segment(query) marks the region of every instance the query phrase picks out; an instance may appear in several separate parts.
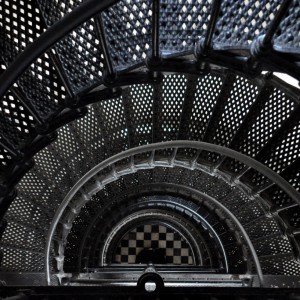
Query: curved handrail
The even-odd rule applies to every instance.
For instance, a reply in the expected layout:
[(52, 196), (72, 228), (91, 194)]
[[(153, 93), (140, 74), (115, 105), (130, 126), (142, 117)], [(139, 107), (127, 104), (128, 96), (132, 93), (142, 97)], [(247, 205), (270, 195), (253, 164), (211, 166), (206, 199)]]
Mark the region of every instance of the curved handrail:
[[(16, 58), (3, 73), (0, 77), (0, 99), (4, 96), (7, 91), (30, 66), (32, 63), (53, 45), (62, 39), (73, 30), (99, 13), (121, 0), (86, 0), (56, 22), (43, 33), (38, 38), (25, 48), (23, 52), (19, 53)], [(297, 66), (292, 65), (293, 68), (284, 69), (290, 76), (295, 76), (294, 68)], [(212, 38), (212, 29), (215, 27), (211, 23), (211, 32), (207, 32), (206, 43)], [(213, 17), (216, 21), (218, 15), (216, 11), (212, 11)], [(220, 3), (220, 1), (216, 0), (215, 5), (217, 8)], [(273, 65), (277, 65), (278, 61), (272, 61)], [(283, 5), (282, 10), (286, 9), (286, 5)], [(243, 70), (247, 68), (247, 64), (244, 65)], [(156, 24), (158, 15), (155, 15)], [(278, 64), (281, 70), (283, 66)], [(155, 36), (154, 40), (158, 38)], [(156, 48), (155, 54), (158, 50)], [(290, 0), (286, 0), (288, 3)], [(281, 20), (279, 15), (279, 20)]]
[[(176, 185), (181, 188), (186, 189), (190, 191), (194, 191), (192, 192), (199, 195), (204, 198), (213, 203), (219, 208), (220, 208), (227, 214), (237, 227), (240, 231), (248, 246), (253, 259), (254, 263), (257, 273), (260, 285), (262, 288), (264, 285), (264, 280), (262, 271), (260, 263), (257, 254), (253, 245), (247, 233), (244, 228), (238, 220), (233, 213), (222, 204), (218, 201), (210, 196), (190, 187), (183, 186), (181, 185)], [(168, 184), (166, 185), (170, 185), (172, 184)]]
[(65, 36), (81, 24), (85, 22), (94, 16), (120, 0), (88, 0), (84, 1), (61, 19), (52, 25), (22, 52), (21, 52), (0, 77), (0, 100), (6, 92), (34, 61), (45, 52), (53, 45), (59, 41)]
[[(43, 33), (32, 43), (25, 48), (7, 68), (0, 77), (0, 99), (4, 96), (7, 91), (26, 70), (30, 65), (48, 49), (77, 27), (91, 18), (114, 4), (119, 2), (121, 0), (86, 0), (75, 8), (69, 13), (56, 22)], [(244, 65), (243, 70), (247, 70), (247, 65)], [(216, 65), (222, 65), (220, 62), (216, 61)], [(276, 61), (273, 63), (276, 65)]]
[(292, 198), (296, 202), (300, 205), (300, 194), (284, 179), (278, 174), (261, 163), (252, 158), (228, 148), (227, 148), (213, 144), (209, 144), (204, 142), (192, 141), (184, 141), (173, 141), (150, 144), (130, 149), (115, 155), (107, 159), (96, 166), (83, 176), (73, 187), (66, 196), (56, 212), (48, 232), (45, 253), (45, 258), (47, 283), (50, 284), (50, 269), (49, 258), (52, 238), (58, 223), (68, 205), (80, 188), (99, 172), (100, 170), (105, 168), (114, 163), (127, 157), (136, 155), (142, 152), (156, 151), (161, 149), (172, 148), (191, 148), (208, 151), (215, 152), (228, 157), (238, 160), (256, 170), (268, 178), (276, 184)]

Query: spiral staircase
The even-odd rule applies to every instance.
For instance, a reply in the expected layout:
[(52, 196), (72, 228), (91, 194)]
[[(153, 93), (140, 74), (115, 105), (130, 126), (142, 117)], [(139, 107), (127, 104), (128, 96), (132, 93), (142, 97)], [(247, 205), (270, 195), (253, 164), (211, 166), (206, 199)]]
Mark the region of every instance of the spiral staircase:
[(12, 299), (80, 299), (86, 297), (93, 299), (135, 299), (171, 295), (177, 299), (254, 299), (300, 299), (300, 271), (300, 96), (297, 84), (300, 78), (300, 3), (296, 0), (185, 0), (0, 0), (0, 56), (1, 60), (0, 87), (0, 297)]

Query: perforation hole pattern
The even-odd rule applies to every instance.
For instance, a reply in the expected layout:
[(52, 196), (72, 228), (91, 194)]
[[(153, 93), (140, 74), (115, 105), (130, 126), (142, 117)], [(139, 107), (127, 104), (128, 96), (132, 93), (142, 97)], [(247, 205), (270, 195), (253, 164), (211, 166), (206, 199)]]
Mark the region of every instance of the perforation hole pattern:
[[(252, 202), (248, 202), (243, 205), (241, 204), (238, 209), (238, 216), (241, 223), (246, 229), (247, 231), (252, 229), (253, 222), (260, 218), (265, 215), (261, 207), (257, 202), (251, 201)], [(258, 223), (257, 227), (260, 227), (260, 223)], [(258, 236), (259, 235), (261, 233), (257, 232)], [(251, 211), (251, 214), (249, 214), (249, 211)], [(253, 230), (255, 234), (255, 229), (253, 229)]]
[(126, 119), (122, 97), (110, 101), (110, 100), (101, 102), (98, 107), (100, 114), (100, 118), (99, 122), (103, 130), (104, 139), (107, 144), (111, 150), (111, 154), (116, 154), (125, 150), (128, 149), (129, 138), (128, 135), (128, 130), (126, 124)]
[[(2, 9), (0, 24), (1, 24), (1, 56), (6, 67), (13, 61), (17, 54), (21, 52), (38, 37), (43, 33), (44, 28), (39, 9), (32, 3), (26, 3), (22, 1), (4, 1), (3, 5), (0, 9)], [(21, 76), (18, 82), (19, 87), (25, 94), (24, 99), (31, 104), (42, 118), (48, 118), (54, 111), (58, 110), (58, 104), (65, 96), (64, 90), (53, 67), (50, 62), (47, 54), (44, 54)]]
[(29, 201), (21, 196), (19, 196), (14, 202), (11, 207), (7, 215), (7, 219), (18, 224), (22, 224), (27, 227), (31, 228), (42, 236), (46, 233), (45, 228), (40, 228), (41, 224), (50, 224), (50, 220), (48, 216), (48, 209), (50, 213), (49, 207), (44, 207), (38, 202), (35, 203), (33, 200)]
[(282, 212), (282, 213), (285, 217), (286, 221), (287, 219), (289, 224), (292, 228), (300, 228), (300, 209), (299, 207), (296, 207), (289, 209)]
[(22, 134), (23, 135), (28, 135), (33, 132), (34, 126), (35, 128), (36, 123), (34, 119), (30, 113), (28, 111), (13, 94), (9, 91), (8, 92), (3, 99), (0, 104), (0, 114), (11, 120), (13, 126), (17, 128)]
[(279, 235), (272, 238), (268, 238), (267, 240), (263, 238), (258, 240), (254, 242), (254, 246), (256, 250), (258, 256), (274, 255), (286, 253), (291, 253), (292, 249), (290, 243), (287, 238), (280, 235)]
[[(273, 138), (272, 143), (268, 142), (267, 146), (262, 149), (257, 156), (257, 160), (262, 162), (271, 169), (272, 169), (278, 173), (282, 173), (288, 166), (290, 166), (299, 159), (299, 143), (295, 141), (299, 138), (299, 123), (294, 115), (296, 114), (291, 115), (296, 106), (294, 102), (288, 102), (287, 109), (283, 112), (283, 116), (280, 116), (280, 119), (274, 124), (276, 129), (270, 138)], [(248, 182), (259, 185), (263, 185), (267, 183), (268, 179), (252, 169), (244, 176)], [(285, 123), (286, 119), (290, 120)], [(295, 127), (292, 125), (296, 123)]]
[(272, 219), (264, 218), (252, 223), (251, 222), (251, 226), (248, 226), (247, 229), (248, 237), (249, 235), (250, 239), (255, 241), (255, 239), (264, 236), (267, 238), (268, 235), (272, 235), (278, 233), (280, 233), (278, 226), (274, 220)]
[(5, 168), (6, 167), (10, 165), (13, 161), (12, 162), (12, 157), (8, 152), (8, 151), (3, 148), (1, 148), (0, 151), (0, 162), (1, 166)]
[[(107, 156), (107, 153), (103, 152), (99, 152), (98, 149), (104, 149), (105, 147), (102, 128), (99, 126), (99, 122), (98, 118), (100, 117), (99, 112), (96, 107), (96, 105), (92, 106), (89, 106), (89, 111), (88, 116), (77, 121), (72, 123), (72, 129), (74, 133), (75, 138), (81, 149), (81, 151), (88, 153), (88, 159), (89, 163), (97, 164), (104, 160)], [(85, 128), (89, 128), (88, 132)]]
[(266, 33), (267, 30), (275, 16), (278, 9), (282, 2), (278, 0), (274, 1), (261, 1), (253, 0), (241, 1), (227, 0), (222, 2), (220, 16), (215, 33), (214, 41), (221, 44), (220, 47), (249, 47), (255, 38)]
[[(230, 187), (228, 193), (225, 194), (227, 195), (223, 197), (218, 200), (229, 209), (231, 210), (229, 211), (234, 211), (240, 209), (240, 207), (241, 207), (245, 205), (249, 202), (249, 198), (244, 194), (234, 187)], [(258, 215), (260, 214), (255, 214), (256, 217), (260, 216)]]
[[(265, 214), (257, 203), (253, 202), (248, 202), (247, 198), (241, 194), (238, 197), (239, 191), (234, 191), (229, 187), (219, 189), (224, 191), (228, 190), (226, 193), (225, 199), (231, 197), (231, 199), (235, 199), (236, 203), (232, 203), (229, 199), (223, 201), (224, 194), (222, 193), (217, 196), (231, 211), (235, 211), (241, 223), (244, 224), (246, 230), (253, 240), (260, 239), (263, 235), (266, 240), (269, 235), (279, 234), (278, 242), (274, 241), (270, 249), (266, 249), (266, 243), (258, 243), (257, 248), (259, 252), (262, 256), (269, 255), (276, 255), (284, 253), (289, 253), (291, 249), (288, 242), (283, 240), (280, 236), (280, 232), (276, 224), (272, 219), (262, 218)], [(183, 182), (188, 177), (190, 171), (184, 169), (178, 168), (171, 169), (167, 168), (158, 168), (154, 170), (154, 178), (149, 171), (147, 177), (141, 177), (143, 185), (147, 183), (146, 178), (151, 181), (160, 182), (172, 182), (176, 183)], [(136, 174), (126, 176), (126, 185), (124, 185), (123, 178), (119, 179), (120, 184), (115, 183), (110, 184), (111, 188), (106, 187), (105, 191), (101, 192), (102, 196), (99, 198), (108, 197), (109, 200), (113, 197), (119, 197), (117, 190), (119, 190), (125, 195), (127, 194), (126, 187), (131, 187), (135, 189), (134, 185), (138, 184)], [(198, 174), (196, 179), (193, 173), (193, 186), (212, 196), (215, 196), (215, 190), (211, 187), (218, 185), (222, 186), (222, 182), (218, 182), (217, 178), (211, 178), (213, 184), (209, 184), (209, 176), (202, 174)], [(85, 228), (87, 220), (94, 215), (93, 206), (88, 210), (84, 210), (83, 214), (79, 216), (80, 220), (76, 224), (77, 227), (76, 234), (79, 234)], [(216, 230), (221, 233), (225, 233), (224, 226), (220, 223), (218, 219), (214, 219), (211, 215), (206, 216), (208, 221), (213, 223)], [(146, 171), (141, 171), (139, 173), (143, 173)], [(199, 184), (200, 179), (201, 177), (201, 183)]]
[[(27, 105), (32, 106), (37, 115), (42, 119), (46, 119), (59, 112), (59, 110), (66, 96), (65, 88), (62, 84), (58, 75), (51, 64), (51, 62), (47, 53), (46, 53), (35, 61), (23, 75), (19, 78), (18, 82), (14, 84), (14, 89), (18, 90), (18, 96), (13, 95), (16, 99), (14, 103), (15, 105), (22, 99)], [(18, 105), (19, 109), (23, 109), (22, 105)], [(16, 98), (21, 96), (21, 99)]]
[(265, 176), (261, 174), (258, 171), (251, 169), (245, 173), (241, 178), (240, 180), (250, 187), (251, 188), (259, 189), (270, 183), (269, 179)]
[(274, 146), (270, 148), (267, 155), (264, 156), (268, 158), (264, 162), (268, 167), (279, 173), (283, 171), (286, 167), (290, 165), (300, 157), (300, 147), (299, 143), (300, 135), (300, 122), (293, 128), (288, 132), (284, 132), (280, 138), (279, 136), (279, 141)]
[(197, 161), (199, 164), (203, 164), (211, 167), (215, 164), (221, 159), (221, 155), (217, 153), (209, 151), (203, 150), (201, 152)]
[[(188, 77), (181, 75), (167, 75), (161, 84), (138, 85), (126, 88), (121, 97), (102, 101), (90, 106), (88, 115), (84, 118), (58, 129), (58, 140), (35, 156), (35, 166), (23, 179), (19, 185), (19, 196), (14, 202), (7, 215), (11, 227), (16, 223), (18, 214), (20, 226), (30, 232), (34, 232), (37, 245), (42, 245), (44, 237), (38, 225), (42, 222), (46, 230), (58, 206), (71, 187), (91, 168), (108, 157), (134, 146), (152, 143), (155, 136), (156, 141), (178, 140), (180, 129), (186, 126), (189, 131), (181, 131), (182, 139), (202, 140), (223, 84), (222, 76), (213, 73), (194, 80), (195, 95), (190, 99), (187, 92)], [(166, 182), (190, 186), (216, 198), (237, 215), (242, 224), (249, 230), (249, 235), (254, 239), (280, 232), (274, 220), (262, 219), (264, 212), (259, 204), (255, 202), (249, 203), (247, 196), (230, 185), (224, 184), (220, 178), (210, 176), (199, 171), (192, 171), (177, 167), (139, 171), (131, 176), (127, 176), (108, 186), (101, 193), (101, 198), (84, 209), (74, 224), (74, 230), (79, 234), (87, 226), (97, 207), (103, 205), (103, 199), (117, 199), (117, 195), (127, 197), (127, 186), (137, 191), (141, 184)], [(275, 90), (257, 118), (248, 124), (249, 136), (243, 149), (246, 154), (253, 156), (260, 151), (290, 116), (296, 104), (282, 92)], [(226, 102), (215, 131), (219, 133), (217, 141), (227, 146), (237, 132), (257, 95), (257, 88), (241, 77), (236, 77), (233, 90)], [(299, 157), (298, 149), (299, 129), (295, 124), (284, 138), (276, 139), (276, 143), (280, 142), (268, 155), (271, 160), (279, 151), (284, 158), (284, 165), (278, 160), (274, 166), (278, 171), (287, 168)], [(22, 144), (23, 132), (29, 131), (34, 122), (28, 113), (23, 116), (21, 106), (15, 111), (11, 103), (15, 101), (11, 98), (0, 108), (8, 121), (7, 128), (15, 128), (9, 135), (10, 140), (22, 132), (22, 139), (13, 142)], [(280, 190), (269, 190), (266, 199), (281, 206), (290, 201)], [(262, 256), (271, 254), (278, 255), (290, 251), (279, 243), (267, 252), (265, 245), (257, 248)], [(199, 157), (197, 162), (205, 165), (204, 160), (209, 163), (216, 162), (220, 158), (217, 153), (209, 152)], [(224, 216), (219, 212), (219, 218), (209, 216), (216, 229), (227, 237), (226, 229), (219, 220)], [(299, 171), (284, 177), (298, 189)], [(175, 150), (169, 151), (156, 151), (155, 158), (167, 159)], [(16, 267), (29, 250), (22, 249), (12, 258), (18, 260)], [(17, 121), (12, 118), (20, 113), (26, 123), (18, 129)], [(186, 161), (196, 154), (192, 151), (182, 151), (176, 158), (185, 155)], [(76, 250), (76, 241), (80, 240), (79, 235), (70, 242), (70, 250)], [(298, 226), (298, 215), (292, 215), (292, 226)], [(7, 257), (4, 267), (9, 268), (12, 257)], [(252, 187), (261, 184), (261, 179), (254, 179)], [(190, 116), (185, 119), (182, 113), (186, 108)], [(113, 172), (108, 168), (98, 178)], [(125, 159), (117, 168), (130, 164)], [(6, 252), (11, 254), (9, 246), (2, 245)], [(231, 253), (237, 253), (237, 249), (232, 245)], [(36, 251), (35, 245), (29, 243), (31, 250)], [(22, 270), (28, 269), (28, 259)], [(186, 107), (187, 100), (191, 103), (191, 107)], [(292, 153), (292, 158), (288, 157), (286, 153)], [(236, 102), (242, 107), (239, 111)], [(239, 88), (241, 94), (235, 94)], [(144, 158), (149, 158), (149, 152)], [(36, 258), (31, 259), (34, 264)], [(237, 172), (234, 168), (233, 175)]]
[[(104, 66), (100, 43), (96, 34), (96, 28), (94, 20), (92, 19), (83, 24), (55, 46), (55, 51), (59, 57), (66, 74), (71, 88), (76, 93), (95, 84), (101, 80)], [(40, 7), (45, 22), (48, 27), (70, 12), (83, 2), (81, 0), (61, 1), (52, 1), (39, 0)]]
[(133, 86), (130, 90), (129, 98), (125, 104), (128, 104), (130, 126), (132, 127), (133, 142), (133, 146), (137, 146), (150, 143), (152, 142), (153, 126), (153, 87), (150, 85), (145, 85), (142, 90), (137, 86)]
[(256, 98), (258, 91), (257, 87), (253, 85), (248, 81), (240, 77), (237, 77), (230, 95), (229, 99), (226, 99), (226, 105), (222, 114), (220, 118), (219, 125), (216, 129), (212, 142), (224, 146), (228, 146), (228, 145), (234, 136), (242, 122), (249, 109), (254, 102)]
[(172, 140), (176, 140), (179, 129), (180, 124), (182, 107), (185, 100), (185, 96), (186, 80), (185, 76), (180, 75), (178, 76), (170, 75), (165, 78), (163, 85), (163, 92), (161, 100), (161, 108), (159, 112), (158, 121), (160, 125), (160, 133), (159, 135), (161, 139), (160, 141)]
[(45, 242), (44, 238), (41, 238), (39, 233), (33, 230), (14, 223), (13, 222), (9, 222), (6, 229), (1, 241), (0, 247), (4, 253), (4, 257), (3, 262), (1, 266), (2, 270), (19, 271), (23, 271), (27, 272), (32, 271), (39, 271), (43, 270), (44, 261), (43, 261)]
[[(160, 44), (162, 51), (164, 51), (168, 54), (173, 51), (185, 51), (192, 50), (199, 37), (203, 36), (206, 30), (211, 10), (211, 1), (205, 1), (201, 0), (195, 1), (175, 1), (161, 0), (160, 25)], [(198, 14), (200, 10), (202, 14)]]
[(104, 59), (101, 50), (100, 43), (96, 35), (95, 30), (96, 26), (94, 20), (89, 20), (80, 27), (72, 32), (63, 40), (56, 45), (55, 51), (59, 56), (63, 67), (69, 81), (71, 87), (75, 93), (77, 93), (94, 85), (101, 82), (104, 65)]
[(294, 167), (293, 170), (286, 169), (288, 171), (281, 175), (283, 176), (281, 177), (285, 178), (295, 189), (295, 190), (299, 191), (300, 189), (300, 172), (299, 163), (299, 159), (291, 166)]
[[(77, 264), (78, 254), (76, 254), (78, 247), (76, 249), (76, 243), (81, 240), (90, 221), (93, 217), (102, 211), (102, 214), (98, 214), (101, 221), (106, 214), (104, 209), (109, 209), (113, 204), (116, 210), (113, 218), (108, 221), (112, 224), (105, 224), (109, 228), (116, 223), (115, 217), (116, 219), (119, 214), (126, 216), (125, 208), (121, 205), (127, 205), (129, 194), (134, 195), (134, 191), (147, 184), (154, 182), (169, 182), (178, 183), (180, 180), (190, 176), (190, 170), (179, 168), (175, 170), (168, 168), (158, 168), (154, 170), (154, 177), (151, 170), (141, 170), (134, 174), (127, 175), (118, 179), (118, 180), (105, 186), (105, 188), (98, 193), (91, 202), (87, 204), (76, 218), (76, 222), (74, 221), (68, 240), (67, 251), (66, 266), (67, 270), (73, 270), (72, 265)], [(227, 226), (221, 224), (221, 222), (216, 215), (213, 219), (210, 214), (210, 220), (215, 225), (215, 229), (219, 232), (224, 232)], [(88, 242), (89, 246), (89, 251), (93, 252), (94, 244), (90, 244), (92, 239), (96, 236), (100, 236), (97, 240), (99, 244), (102, 239), (96, 225), (93, 236), (92, 234)], [(95, 262), (90, 262), (92, 266), (99, 263)], [(204, 213), (206, 218), (210, 213)], [(193, 209), (193, 204), (189, 206)], [(92, 254), (97, 256), (99, 254)], [(95, 232), (96, 229), (97, 235)]]
[(264, 258), (260, 258), (261, 262), (262, 270), (264, 274), (283, 275), (298, 275), (300, 274), (299, 263), (294, 260), (293, 259), (291, 254), (286, 254), (282, 255), (276, 255)]
[(280, 51), (287, 52), (292, 52), (299, 53), (300, 41), (300, 26), (299, 22), (294, 22), (299, 18), (300, 14), (300, 5), (298, 1), (294, 0), (290, 6), (287, 14), (284, 19), (281, 23), (277, 32), (274, 43), (276, 48)]
[(210, 74), (198, 79), (198, 83), (192, 110), (191, 118), (189, 121), (189, 131), (188, 135), (191, 140), (202, 140), (205, 132), (206, 127), (210, 118), (218, 96), (221, 90), (222, 82), (222, 77), (215, 75)]
[(38, 153), (37, 157), (36, 158), (36, 164), (34, 169), (33, 169), (36, 175), (40, 177), (42, 180), (48, 178), (52, 178), (53, 183), (57, 180), (57, 176), (64, 170), (65, 175), (67, 172), (65, 165), (64, 167), (65, 160), (57, 154), (54, 147), (52, 146)]
[(36, 62), (30, 66), (30, 68), (19, 78), (18, 84), (26, 97), (26, 101), (30, 103), (34, 107), (40, 118), (45, 119), (49, 118), (58, 113), (62, 108), (63, 103), (66, 97), (66, 91), (58, 75), (54, 69), (47, 53), (45, 53), (42, 57), (38, 58)]
[(266, 199), (276, 207), (281, 207), (292, 202), (292, 199), (284, 192), (277, 186), (275, 185), (268, 189), (260, 195)]
[[(20, 200), (20, 205), (18, 205), (18, 197), (16, 200), (15, 206), (12, 206), (12, 213), (14, 213), (14, 210), (18, 210), (22, 209), (23, 201), (25, 201), (26, 205), (31, 206), (32, 204), (36, 206), (36, 210), (40, 209), (46, 214), (51, 218), (51, 214), (57, 209), (61, 199), (61, 195), (59, 191), (53, 194), (52, 188), (56, 186), (48, 183), (51, 181), (47, 181), (47, 177), (42, 177), (34, 168), (28, 172), (28, 177), (22, 179), (18, 186), (19, 192), (19, 197), (23, 200)], [(63, 190), (63, 185), (61, 185), (61, 190)]]
[(68, 13), (69, 13), (75, 8), (82, 3), (82, 0), (71, 0), (67, 1), (63, 0), (64, 1), (48, 0), (38, 0), (38, 3), (41, 11), (45, 19), (45, 23), (49, 26), (56, 22), (66, 15)]
[(114, 64), (120, 68), (128, 67), (128, 66), (139, 63), (145, 59), (151, 47), (151, 28), (152, 4), (150, 0), (137, 1), (135, 0), (123, 0), (108, 9), (103, 13), (103, 17), (107, 38), (107, 43), (111, 54), (110, 54)]
[(2, 42), (5, 39), (7, 43), (6, 46), (7, 53), (4, 57), (9, 61), (7, 62), (12, 62), (15, 56), (22, 51), (38, 37), (40, 36), (44, 29), (41, 18), (39, 9), (34, 6), (33, 1), (13, 0), (3, 0), (0, 7), (0, 22), (1, 32), (0, 34)]
[[(9, 91), (4, 97), (0, 104), (0, 141), (13, 149), (21, 149), (26, 143), (31, 141), (35, 123), (32, 117), (24, 107), (20, 105), (20, 104)], [(13, 161), (12, 153), (11, 155), (5, 148), (0, 147), (0, 164), (3, 168), (7, 168)]]
[(237, 160), (229, 158), (225, 158), (225, 159), (220, 166), (219, 169), (226, 172), (231, 174), (234, 176), (235, 174), (239, 174), (244, 170), (247, 168), (245, 164), (242, 163)]
[(8, 244), (14, 246), (23, 248), (25, 250), (28, 245), (28, 250), (31, 250), (32, 245), (33, 246), (35, 247), (39, 245), (34, 246), (33, 244), (29, 245), (33, 241), (28, 237), (32, 234), (36, 234), (34, 232), (20, 225), (13, 222), (9, 222), (6, 228), (5, 234), (4, 234), (2, 238), (1, 243)]
[(44, 271), (44, 253), (36, 253), (31, 251), (33, 250), (28, 250), (28, 251), (14, 247), (3, 247), (0, 243), (0, 250), (3, 251), (3, 256), (4, 258), (1, 267), (1, 271), (25, 272), (29, 272)]
[(28, 135), (23, 135), (21, 130), (17, 127), (11, 121), (5, 113), (5, 109), (3, 114), (0, 111), (0, 118), (1, 122), (0, 123), (0, 136), (1, 136), (0, 140), (8, 141), (10, 144), (20, 149), (25, 143), (26, 137), (28, 140)]
[(248, 135), (242, 140), (240, 140), (239, 146), (235, 147), (236, 150), (245, 154), (249, 156), (254, 157), (259, 152), (274, 133), (291, 114), (295, 107), (295, 103), (289, 99), (286, 95), (279, 90), (275, 89), (274, 93), (270, 97), (265, 106), (261, 112), (260, 116), (258, 117), (249, 124)]

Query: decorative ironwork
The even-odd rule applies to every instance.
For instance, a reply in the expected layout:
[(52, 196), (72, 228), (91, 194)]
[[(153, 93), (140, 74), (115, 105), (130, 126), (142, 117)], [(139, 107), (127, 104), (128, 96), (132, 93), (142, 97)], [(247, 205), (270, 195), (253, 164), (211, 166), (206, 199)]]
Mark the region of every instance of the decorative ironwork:
[[(91, 251), (84, 248), (94, 231), (91, 224), (97, 224), (101, 212), (114, 208), (119, 198), (125, 212), (115, 214), (114, 222), (118, 222), (130, 211), (123, 203), (151, 195), (150, 190), (166, 197), (180, 197), (189, 203), (180, 207), (178, 200), (169, 203), (173, 208), (185, 210), (194, 216), (201, 210), (202, 226), (209, 228), (205, 242), (217, 245), (215, 260), (223, 261), (225, 271), (236, 270), (253, 272), (253, 261), (261, 285), (273, 286), (264, 280), (265, 274), (299, 276), (300, 238), (300, 184), (300, 125), (299, 90), (276, 78), (274, 72), (286, 73), (300, 81), (299, 56), (299, 2), (294, 0), (205, 1), (126, 0), (46, 1), (3, 0), (0, 7), (0, 97), (0, 258), (1, 270), (9, 272), (46, 272), (50, 283), (50, 273), (57, 273), (62, 283), (67, 283), (69, 274), (64, 273), (64, 259), (82, 270), (82, 255), (98, 252), (97, 238)], [(18, 282), (27, 281), (17, 276), (6, 275)], [(238, 278), (236, 285), (245, 285), (245, 279)], [(254, 286), (257, 278), (253, 275), (250, 280)], [(46, 265), (43, 260), (45, 248), (47, 253)], [(50, 227), (47, 245), (44, 239)], [(188, 221), (188, 213), (180, 215)], [(73, 258), (79, 253), (80, 261)], [(250, 257), (248, 264), (243, 261)]]

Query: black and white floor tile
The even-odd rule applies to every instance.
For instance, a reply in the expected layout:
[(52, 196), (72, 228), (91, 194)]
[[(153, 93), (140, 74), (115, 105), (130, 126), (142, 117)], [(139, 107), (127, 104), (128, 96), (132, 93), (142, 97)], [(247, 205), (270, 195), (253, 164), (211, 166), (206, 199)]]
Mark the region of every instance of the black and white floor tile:
[(140, 263), (146, 263), (150, 262), (161, 264), (188, 265), (193, 265), (193, 259), (190, 247), (186, 240), (176, 231), (166, 226), (159, 224), (147, 224), (138, 227), (130, 231), (122, 238), (117, 247), (114, 259), (115, 263), (133, 264)]

